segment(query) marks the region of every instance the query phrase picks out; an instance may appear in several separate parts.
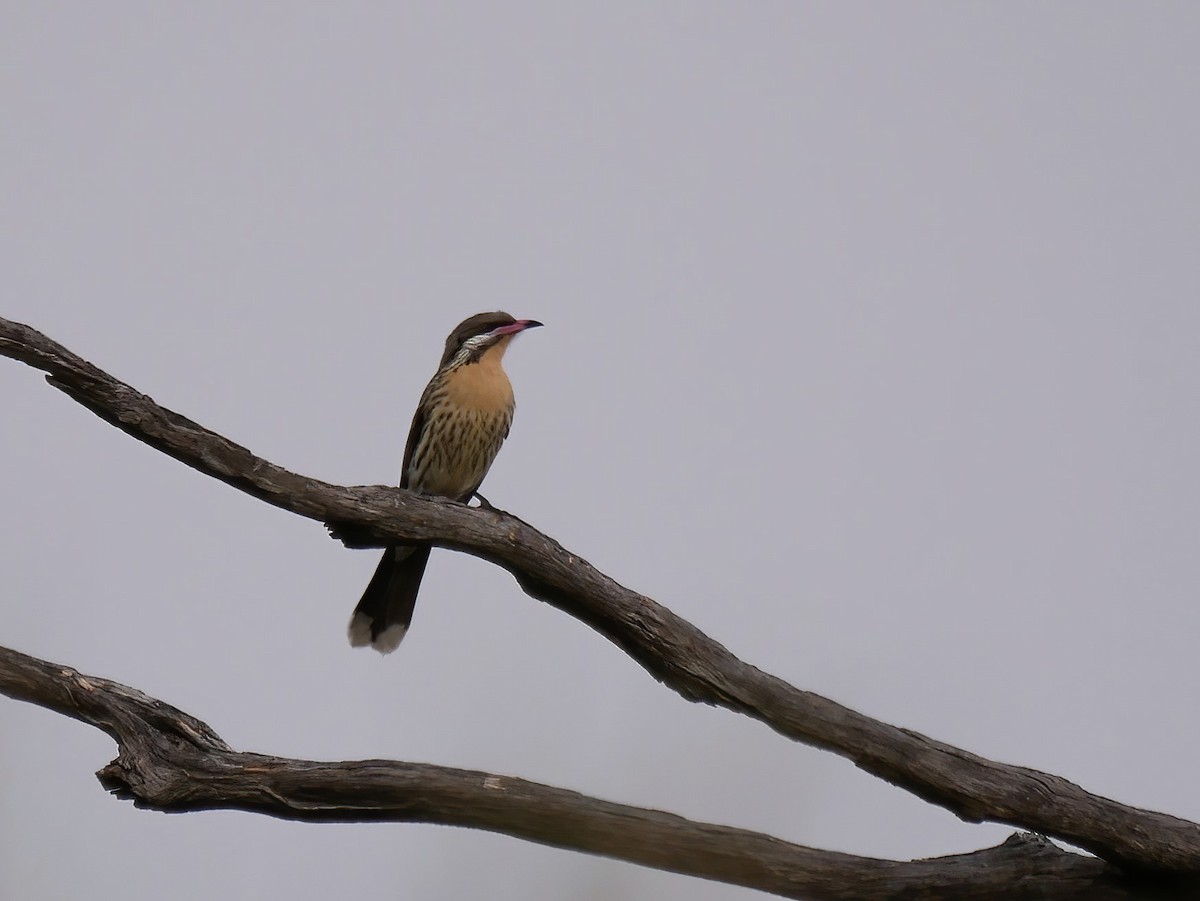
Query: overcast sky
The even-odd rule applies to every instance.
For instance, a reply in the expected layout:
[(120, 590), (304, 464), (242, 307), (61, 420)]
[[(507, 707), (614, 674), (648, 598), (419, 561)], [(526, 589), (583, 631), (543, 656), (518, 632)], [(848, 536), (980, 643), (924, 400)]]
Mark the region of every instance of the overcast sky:
[[(654, 597), (760, 668), (868, 714), (1000, 760), (1053, 771), (1118, 800), (1200, 821), (1196, 778), (1200, 541), (1200, 246), (1200, 7), (1193, 3), (617, 3), (587, 4), (9, 3), (0, 7), (1, 314), (32, 325), (161, 402), (296, 472), (344, 484), (395, 482), (412, 410), (451, 328), (469, 313), (500, 308), (547, 324), (517, 341), (506, 359), (519, 402), (513, 430), (484, 492), (627, 585)], [(122, 435), (15, 362), (0, 360), (3, 582), (0, 644), (133, 685), (205, 720), (237, 749), (324, 759), (384, 757), (492, 770), (840, 851), (908, 859), (965, 851), (1000, 842), (1011, 829), (972, 825), (748, 719), (682, 701), (589, 628), (525, 596), (507, 573), (465, 555), (434, 551), (409, 637), (390, 657), (348, 647), (344, 627), (377, 559), (330, 542), (321, 526), (265, 506)], [(103, 733), (41, 709), (0, 699), (0, 897), (29, 899), (458, 898), (733, 901), (754, 893), (470, 831), (421, 825), (298, 825), (237, 812), (162, 816), (107, 797), (92, 774), (115, 755)]]

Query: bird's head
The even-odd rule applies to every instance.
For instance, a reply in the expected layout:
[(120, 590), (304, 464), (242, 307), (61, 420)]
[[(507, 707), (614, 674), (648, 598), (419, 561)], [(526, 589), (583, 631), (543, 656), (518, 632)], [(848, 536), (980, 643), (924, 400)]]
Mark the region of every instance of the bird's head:
[(440, 368), (476, 362), (489, 350), (494, 348), (500, 355), (515, 335), (529, 328), (540, 327), (542, 323), (532, 320), (518, 320), (503, 311), (476, 314), (463, 321), (448, 336)]

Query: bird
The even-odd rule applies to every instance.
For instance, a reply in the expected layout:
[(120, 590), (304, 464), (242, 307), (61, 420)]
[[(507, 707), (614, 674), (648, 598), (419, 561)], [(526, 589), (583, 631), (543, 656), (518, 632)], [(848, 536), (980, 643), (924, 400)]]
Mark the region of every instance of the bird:
[[(512, 386), (500, 362), (515, 335), (543, 323), (497, 311), (476, 314), (464, 320), (448, 336), (439, 367), (424, 390), (414, 414), (403, 457), (400, 487), (424, 495), (448, 498), (465, 503), (475, 496), (511, 427), (515, 404)], [(396, 650), (407, 632), (432, 545), (421, 542), (388, 545), (349, 622), (348, 635), (352, 647), (371, 646), (383, 655)]]

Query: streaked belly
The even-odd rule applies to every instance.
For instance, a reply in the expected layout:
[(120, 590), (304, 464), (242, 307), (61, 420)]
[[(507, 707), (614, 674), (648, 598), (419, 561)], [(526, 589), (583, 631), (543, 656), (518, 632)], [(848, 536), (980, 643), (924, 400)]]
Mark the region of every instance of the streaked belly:
[(421, 439), (414, 453), (408, 476), (409, 488), (420, 493), (448, 497), (465, 501), (483, 479), (495, 458), (511, 424), (512, 410), (484, 411), (458, 408), (436, 414), (426, 421)]

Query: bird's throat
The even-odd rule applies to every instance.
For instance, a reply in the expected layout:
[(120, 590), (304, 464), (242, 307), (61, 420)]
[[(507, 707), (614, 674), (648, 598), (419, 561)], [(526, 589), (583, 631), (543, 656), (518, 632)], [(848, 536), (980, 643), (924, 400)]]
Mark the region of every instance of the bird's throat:
[(499, 412), (511, 408), (514, 402), (513, 390), (501, 363), (504, 352), (510, 339), (506, 337), (485, 351), (476, 362), (458, 366), (446, 375), (445, 388), (449, 402), (462, 407), (487, 413)]

